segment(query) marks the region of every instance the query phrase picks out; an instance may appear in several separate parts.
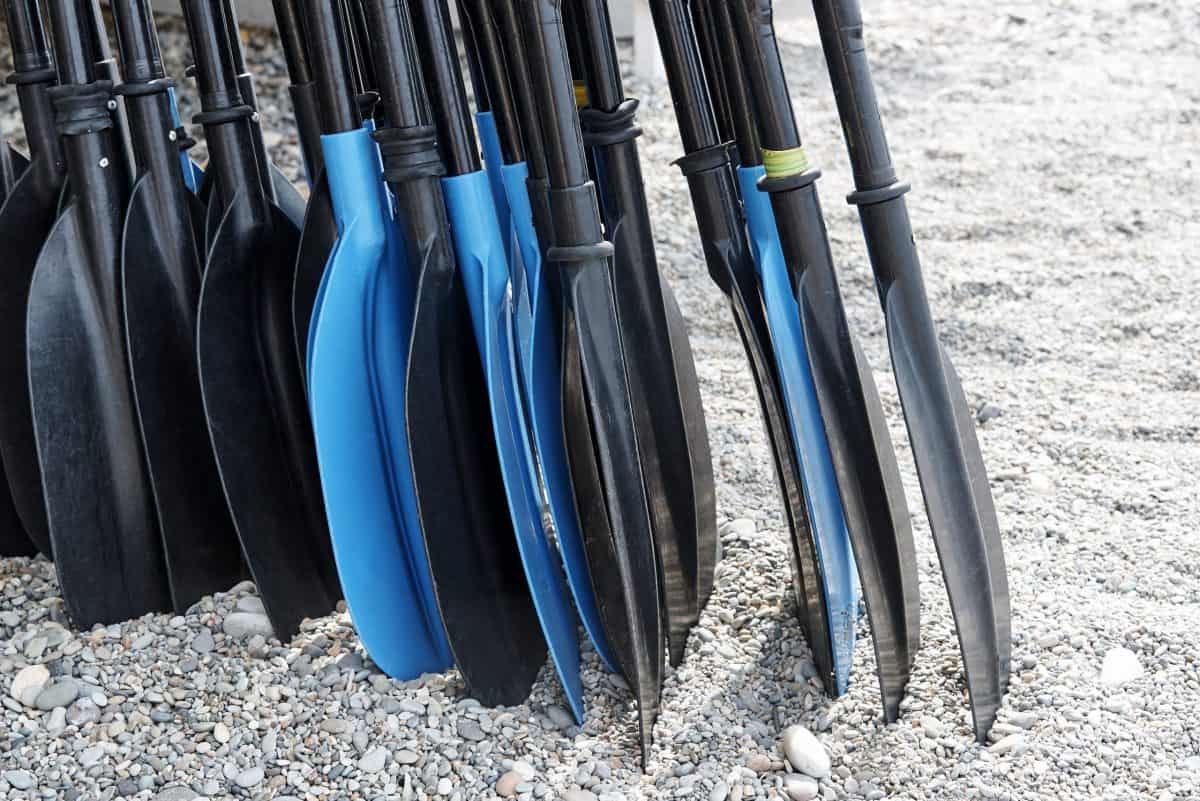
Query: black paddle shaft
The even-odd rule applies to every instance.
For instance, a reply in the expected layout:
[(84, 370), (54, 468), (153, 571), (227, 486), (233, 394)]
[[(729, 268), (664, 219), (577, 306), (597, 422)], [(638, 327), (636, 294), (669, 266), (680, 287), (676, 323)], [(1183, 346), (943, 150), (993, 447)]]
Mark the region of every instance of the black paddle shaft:
[[(660, 599), (652, 527), (639, 456), (635, 421), (611, 279), (613, 246), (605, 240), (595, 188), (589, 179), (587, 158), (577, 114), (561, 12), (561, 0), (523, 0), (520, 10), (532, 81), (542, 109), (540, 121), (546, 158), (552, 233), (546, 257), (558, 275), (562, 296), (564, 367), (564, 405), (587, 399), (595, 434), (594, 453), (581, 454), (573, 447), (569, 459), (599, 465), (611, 524), (618, 571), (624, 594), (624, 610), (609, 610), (608, 630), (615, 615), (622, 614), (633, 652), (632, 681), (638, 702), (643, 760), (647, 758), (660, 700), (665, 642), (660, 614)], [(573, 478), (578, 479), (577, 467), (572, 467)]]
[(929, 517), (955, 615), (967, 675), (976, 735), (985, 742), (1007, 685), (1011, 658), (1011, 630), (1009, 589), (999, 527), (974, 425), (958, 376), (938, 340), (923, 281), (919, 259), (904, 198), (909, 186), (896, 179), (868, 65), (859, 0), (814, 0), (814, 7), (857, 187), (847, 200), (859, 210), (870, 260), (885, 313), (896, 376)]
[[(505, 64), (498, 23), (486, 0), (460, 0), (460, 14), (475, 46), (467, 48), (473, 68), (471, 72), (478, 106), (481, 111), (490, 110), (494, 116), (503, 160), (507, 164), (525, 161), (524, 143), (521, 138), (513, 87)], [(486, 105), (479, 104), (480, 96), (486, 98)]]
[(807, 638), (823, 677), (833, 675), (833, 659), (826, 605), (818, 575), (819, 563), (807, 508), (768, 324), (759, 291), (756, 268), (738, 201), (738, 188), (730, 166), (728, 149), (721, 139), (711, 103), (691, 17), (682, 0), (651, 0), (650, 7), (663, 57), (685, 154), (677, 163), (688, 182), (710, 277), (731, 300), (731, 307), (754, 377), (793, 545), (794, 588)]
[(321, 127), (320, 108), (310, 62), (305, 31), (306, 25), (299, 7), (299, 0), (273, 0), (274, 14), (290, 78), (289, 93), (292, 101), (306, 174), (311, 182), (315, 182), (323, 167), (323, 153), (320, 142)]
[(466, 91), (459, 65), (457, 48), (449, 21), (449, 11), (445, 0), (420, 0), (411, 6), (415, 27), (423, 33), (421, 55), (422, 68), (439, 140), (439, 147), (448, 176), (456, 176), (479, 171), (481, 164), (475, 133), (470, 117)]
[(353, 90), (354, 75), (356, 71), (348, 45), (349, 34), (341, 0), (303, 0), (308, 22), (308, 40), (321, 111), (323, 134), (338, 134), (358, 129), (361, 124)]
[(600, 207), (607, 235), (614, 248), (616, 304), (623, 335), (628, 338), (626, 361), (635, 414), (643, 475), (650, 499), (671, 662), (681, 664), (689, 631), (699, 621), (701, 569), (711, 570), (715, 562), (716, 528), (711, 466), (703, 420), (689, 419), (684, 410), (683, 393), (699, 389), (682, 386), (682, 372), (676, 360), (691, 359), (690, 347), (675, 353), (669, 332), (663, 282), (658, 267), (636, 140), (642, 131), (634, 124), (638, 101), (625, 98), (607, 4), (602, 0), (581, 0), (574, 4), (578, 39), (589, 105), (579, 112), (581, 129), (596, 172)]

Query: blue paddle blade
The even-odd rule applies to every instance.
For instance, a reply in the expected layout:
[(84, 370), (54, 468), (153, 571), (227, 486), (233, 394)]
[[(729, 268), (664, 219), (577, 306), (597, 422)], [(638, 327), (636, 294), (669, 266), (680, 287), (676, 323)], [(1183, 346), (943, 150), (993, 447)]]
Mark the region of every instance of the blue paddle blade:
[(502, 232), (504, 251), (509, 260), (510, 265), (514, 264), (513, 240), (511, 212), (502, 177), (504, 163), (497, 126), (492, 111), (477, 112), (476, 119), (485, 171), (494, 203), (499, 230)]
[[(198, 191), (203, 174), (202, 170), (189, 156), (186, 150), (181, 148), (179, 153), (184, 183), (193, 194)], [(168, 94), (173, 124), (178, 131), (182, 124), (178, 108), (176, 92), (173, 86), (168, 89)]]
[(338, 569), (349, 611), (368, 653), (385, 672), (398, 679), (447, 669), (453, 661), (437, 606), (419, 522), (405, 424), (405, 375), (414, 299), (403, 256), (403, 245), (395, 236), (388, 196), (382, 183), (376, 146), (366, 129), (321, 137), (339, 235), (327, 266), (310, 339), (310, 400), (324, 494)]
[(527, 189), (528, 169), (524, 162), (503, 166), (502, 175), (525, 276), (526, 302), (519, 302), (517, 326), (521, 365), (531, 426), (551, 517), (569, 585), (585, 629), (605, 666), (612, 672), (619, 674), (620, 670), (604, 630), (589, 576), (586, 553), (580, 529), (563, 436), (560, 351), (557, 340), (552, 290), (542, 273), (543, 264)]
[(460, 269), (468, 297), (477, 344), (483, 357), (493, 424), (505, 488), (525, 572), (545, 638), (572, 711), (579, 722), (583, 720), (584, 710), (576, 616), (563, 584), (561, 562), (543, 528), (536, 470), (523, 411), (510, 274), (492, 196), (485, 173), (479, 171), (443, 179), (443, 187)]
[(750, 241), (760, 275), (770, 331), (782, 383), (792, 437), (796, 447), (806, 504), (815, 534), (820, 573), (828, 611), (837, 695), (848, 690), (861, 590), (835, 474), (808, 359), (797, 303), (793, 294), (769, 196), (758, 189), (757, 183), (766, 171), (760, 166), (737, 169), (744, 204)]

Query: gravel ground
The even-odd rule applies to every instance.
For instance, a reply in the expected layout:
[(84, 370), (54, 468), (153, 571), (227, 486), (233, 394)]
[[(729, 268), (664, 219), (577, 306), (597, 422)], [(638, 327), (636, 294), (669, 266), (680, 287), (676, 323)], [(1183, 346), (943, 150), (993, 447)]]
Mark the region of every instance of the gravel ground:
[[(713, 445), (725, 555), (716, 590), (682, 668), (668, 676), (651, 764), (641, 772), (628, 692), (585, 650), (586, 723), (574, 728), (548, 670), (525, 706), (485, 710), (465, 695), (456, 673), (396, 683), (369, 669), (345, 613), (312, 622), (292, 644), (265, 639), (259, 605), (247, 586), (205, 601), (186, 617), (157, 616), (76, 635), (64, 630), (53, 568), (43, 561), (0, 560), (0, 796), (11, 798), (378, 798), (488, 801), (503, 793), (550, 800), (810, 798), (819, 786), (787, 770), (822, 774), (821, 750), (832, 760), (818, 790), (825, 799), (1186, 799), (1200, 796), (1200, 731), (1193, 722), (1200, 692), (1200, 570), (1196, 403), (1200, 402), (1199, 336), (1188, 315), (1200, 302), (1194, 243), (1200, 241), (1195, 155), (1200, 119), (1200, 12), (1194, 4), (1092, 0), (1045, 3), (892, 0), (868, 5), (874, 63), (896, 163), (915, 188), (909, 202), (941, 331), (982, 420), (981, 437), (1005, 536), (1015, 615), (1013, 684), (989, 746), (972, 742), (957, 645), (910, 458), (855, 212), (840, 201), (851, 182), (816, 34), (805, 21), (780, 26), (794, 95), (812, 159), (823, 167), (826, 210), (849, 312), (873, 363), (901, 457), (920, 551), (924, 641), (900, 723), (882, 725), (868, 633), (863, 625), (851, 691), (834, 702), (810, 686), (811, 663), (790, 600), (786, 538), (754, 392), (724, 299), (705, 274), (683, 179), (667, 163), (680, 153), (665, 86), (642, 86), (643, 156), (662, 260), (690, 322)], [(293, 175), (299, 166), (274, 43), (253, 36), (247, 53), (258, 75), (273, 154)], [(798, 724), (817, 734), (818, 754), (781, 761), (784, 729)], [(11, 90), (3, 89), (0, 129), (11, 136), (18, 127)], [(176, 75), (182, 38), (175, 27), (163, 38)]]

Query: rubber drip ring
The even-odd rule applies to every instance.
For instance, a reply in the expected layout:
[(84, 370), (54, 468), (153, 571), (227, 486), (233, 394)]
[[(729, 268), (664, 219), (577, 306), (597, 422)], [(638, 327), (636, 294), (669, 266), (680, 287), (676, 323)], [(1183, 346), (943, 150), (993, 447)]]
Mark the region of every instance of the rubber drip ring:
[(217, 125), (235, 121), (253, 116), (255, 112), (250, 106), (243, 104), (200, 112), (193, 117), (193, 123), (203, 126)]
[(703, 148), (687, 154), (672, 163), (677, 165), (685, 177), (725, 167), (730, 164), (730, 143), (724, 143)]
[(861, 206), (873, 205), (890, 201), (907, 193), (911, 189), (911, 185), (905, 182), (896, 181), (889, 185), (873, 189), (861, 190), (856, 191), (847, 196), (847, 204)]
[(424, 178), (444, 176), (446, 172), (437, 147), (436, 130), (433, 126), (415, 126), (404, 128), (389, 128), (372, 132), (372, 138), (378, 143), (383, 162), (383, 177), (390, 183), (402, 183)]
[(55, 111), (56, 125), (61, 135), (70, 136), (99, 132), (113, 128), (113, 123), (109, 103), (112, 99), (112, 83), (108, 81), (97, 81), (89, 84), (76, 84), (52, 87), (48, 91)]
[(113, 93), (118, 96), (129, 97), (139, 97), (163, 93), (168, 91), (176, 86), (175, 80), (168, 78), (163, 78), (150, 81), (138, 82), (127, 82), (117, 85), (114, 89)]
[(600, 147), (613, 145), (634, 140), (642, 134), (642, 129), (633, 123), (639, 103), (638, 99), (628, 98), (611, 111), (592, 108), (584, 108), (579, 111), (580, 126), (584, 143), (588, 147)]
[(367, 91), (356, 95), (355, 100), (361, 118), (366, 119), (372, 118), (381, 98), (380, 94), (375, 91)]
[(6, 84), (17, 86), (40, 83), (53, 83), (57, 82), (57, 74), (54, 68), (45, 68), (34, 70), (20, 70), (12, 72), (5, 79)]
[(610, 242), (602, 241), (597, 243), (571, 246), (554, 246), (547, 249), (546, 257), (550, 262), (567, 263), (584, 262), (599, 259), (610, 259), (614, 253), (614, 247)]

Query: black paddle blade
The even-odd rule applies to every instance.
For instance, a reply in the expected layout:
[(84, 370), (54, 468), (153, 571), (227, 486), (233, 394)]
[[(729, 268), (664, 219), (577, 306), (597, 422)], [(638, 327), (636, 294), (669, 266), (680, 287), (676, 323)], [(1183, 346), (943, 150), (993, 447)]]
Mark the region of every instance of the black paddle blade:
[(86, 226), (81, 202), (72, 202), (54, 226), (38, 258), (30, 291), (28, 321), (29, 387), (49, 525), (59, 580), (72, 621), (84, 630), (97, 623), (121, 621), (170, 608), (170, 594), (141, 445), (120, 320), (118, 231), (119, 206), (94, 214), (111, 216), (110, 226)]
[(803, 274), (796, 292), (809, 361), (871, 625), (885, 719), (896, 721), (919, 641), (919, 600), (915, 550), (900, 475), (871, 371), (848, 327), (832, 270), (813, 265)]
[(275, 165), (271, 164), (270, 169), (272, 184), (276, 198), (275, 203), (296, 230), (301, 230), (304, 224), (307, 204), (297, 188)]
[[(11, 388), (29, 387), (26, 320), (30, 285), (40, 250), (55, 220), (64, 179), (61, 166), (39, 158), (24, 172), (0, 210), (0, 242), (4, 243), (4, 289), (0, 293), (0, 386)], [(44, 555), (52, 555), (29, 392), (10, 390), (0, 393), (0, 452), (12, 500), (26, 535)]]
[(1008, 680), (1011, 642), (1009, 592), (998, 524), (972, 421), (959, 380), (937, 340), (918, 274), (890, 286), (883, 299), (894, 369), (924, 496), (930, 525), (951, 604), (963, 658), (976, 737), (983, 743), (994, 723)]
[[(19, 556), (28, 557), (37, 554), (37, 549), (25, 532), (10, 492), (8, 488), (2, 461), (0, 461), (0, 556)], [(22, 154), (6, 143), (0, 143), (0, 208), (23, 172), (28, 167), (28, 162)]]
[(196, 359), (195, 324), (201, 279), (188, 206), (169, 197), (159, 197), (155, 175), (145, 174), (136, 182), (125, 221), (122, 255), (126, 328), (135, 395), (175, 611), (182, 614), (203, 596), (232, 587), (243, 575), (241, 552), (223, 494), (205, 418)]
[[(576, 416), (570, 409), (585, 402), (592, 435), (591, 452), (581, 452), (582, 437), (567, 432), (568, 457), (572, 467), (572, 484), (577, 488), (599, 474), (612, 543), (607, 549), (615, 558), (620, 599), (615, 598), (611, 586), (600, 590), (597, 583), (612, 581), (610, 569), (589, 555), (589, 568), (601, 613), (608, 616), (607, 632), (637, 697), (643, 761), (647, 761), (661, 696), (665, 639), (661, 612), (657, 560), (638, 451), (636, 431), (610, 274), (595, 263), (575, 264), (561, 264), (564, 296), (562, 333), (564, 374), (564, 418), (570, 425)], [(590, 554), (596, 547), (586, 519), (581, 519)], [(592, 458), (597, 464), (577, 473), (575, 465)]]
[(713, 589), (715, 569), (718, 552), (718, 533), (713, 466), (700, 388), (686, 323), (670, 285), (663, 281), (662, 291), (672, 354), (676, 354), (675, 363), (690, 458), (697, 515), (696, 524), (696, 556), (695, 573), (697, 577), (696, 591), (699, 612), (706, 606)]
[(286, 641), (296, 632), (302, 619), (330, 613), (341, 596), (323, 503), (314, 446), (296, 354), (291, 304), (298, 231), (286, 216), (274, 206), (265, 220), (255, 213), (247, 196), (239, 192), (230, 204), (214, 236), (205, 271), (199, 308), (198, 345), (201, 384), (209, 428), (225, 494), (251, 571), (278, 636)]
[(323, 169), (313, 186), (301, 231), (299, 250), (296, 260), (293, 293), (293, 324), (296, 347), (302, 374), (307, 382), (308, 342), (310, 327), (323, 276), (338, 233), (327, 176)]
[(514, 705), (526, 699), (540, 669), (546, 662), (547, 648), (530, 594), (512, 526), (491, 421), (486, 381), (470, 322), (470, 309), (444, 236), (419, 259), (409, 258), (409, 264), (421, 264), (408, 369), (406, 405), (411, 458), (424, 537), (437, 599), (455, 661), (472, 695), (486, 705)]

